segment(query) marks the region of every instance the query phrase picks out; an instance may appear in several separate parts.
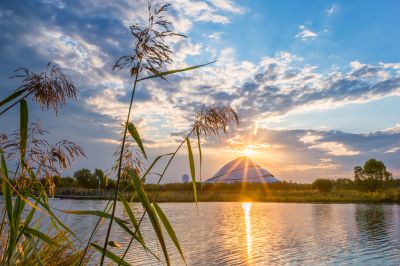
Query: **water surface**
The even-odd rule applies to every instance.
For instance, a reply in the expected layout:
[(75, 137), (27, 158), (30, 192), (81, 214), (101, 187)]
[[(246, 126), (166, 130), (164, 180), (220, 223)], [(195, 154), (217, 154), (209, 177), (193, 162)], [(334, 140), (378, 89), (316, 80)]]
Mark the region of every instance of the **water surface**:
[[(160, 206), (168, 217), (177, 235), (184, 252), (188, 265), (280, 265), (284, 264), (299, 265), (330, 265), (335, 264), (358, 265), (400, 265), (400, 205), (345, 204), (264, 203), (199, 203), (198, 212), (194, 203), (161, 203)], [(63, 215), (59, 215), (76, 230), (82, 239), (86, 239), (97, 220), (95, 217)], [(93, 209), (102, 210), (107, 201), (56, 200), (51, 201), (54, 207), (68, 209)], [(129, 253), (126, 260), (135, 265), (162, 265), (135, 244)], [(162, 258), (162, 253), (146, 216), (142, 231), (146, 244), (158, 255)], [(111, 239), (122, 244), (128, 243), (131, 237), (115, 225)], [(171, 242), (168, 243), (173, 265), (183, 265), (182, 260)], [(143, 211), (139, 204), (132, 204), (137, 218)], [(95, 237), (102, 240), (105, 235), (104, 225)], [(118, 205), (117, 215), (127, 219), (127, 216)], [(112, 250), (117, 253), (123, 253), (123, 248)]]

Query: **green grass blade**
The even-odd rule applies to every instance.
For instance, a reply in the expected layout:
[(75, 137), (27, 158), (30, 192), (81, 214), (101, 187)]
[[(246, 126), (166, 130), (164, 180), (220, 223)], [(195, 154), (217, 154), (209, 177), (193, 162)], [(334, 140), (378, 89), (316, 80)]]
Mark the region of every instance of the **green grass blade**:
[(28, 108), (27, 101), (23, 98), (20, 102), (20, 151), (21, 161), (24, 161), (27, 144), (28, 126), (29, 115), (28, 114)]
[[(121, 262), (121, 258), (120, 258), (115, 254), (112, 252), (108, 250), (105, 251), (105, 255), (107, 257), (119, 265), (128, 266), (132, 265), (123, 260)], [(101, 253), (103, 253), (104, 251), (103, 247), (101, 247), (94, 243), (90, 243), (91, 247), (92, 246)]]
[(27, 233), (24, 234), (24, 235), (28, 240), (29, 241), (31, 246), (33, 250), (33, 252), (36, 258), (39, 265), (44, 265), (42, 261), (41, 260), (40, 255), (37, 248), (36, 244), (32, 236), (33, 235), (31, 235)]
[(192, 150), (189, 138), (186, 138), (186, 140), (188, 151), (189, 163), (192, 180), (193, 187), (194, 197), (196, 204), (196, 208), (198, 208), (197, 201), (197, 191), (195, 174), (195, 170), (194, 159)]
[[(1, 180), (4, 181), (2, 182), (8, 183), (10, 190), (12, 189), (15, 193), (18, 196), (26, 203), (33, 208), (35, 208), (44, 214), (44, 215), (48, 216), (48, 214), (42, 209), (36, 206), (32, 203), (26, 198), (21, 194), (18, 191), (14, 186), (12, 186), (11, 182), (6, 178)], [(14, 220), (14, 217), (13, 218)]]
[(25, 233), (27, 233), (34, 236), (47, 243), (51, 245), (54, 245), (59, 246), (59, 244), (54, 240), (50, 237), (43, 233), (37, 230), (32, 228), (27, 227), (24, 229)]
[(129, 204), (124, 197), (120, 194), (119, 193), (119, 197), (130, 219), (132, 224), (137, 232), (138, 237), (144, 244), (144, 240), (141, 233), (139, 226), (133, 213), (129, 205)]
[(199, 168), (200, 182), (202, 182), (202, 152), (201, 147), (200, 132), (198, 127), (196, 127), (196, 132), (198, 145), (199, 155)]
[(142, 205), (147, 212), (152, 225), (155, 232), (161, 245), (167, 265), (170, 265), (169, 257), (164, 238), (162, 232), (161, 227), (159, 223), (155, 212), (149, 200), (145, 191), (144, 190), (142, 183), (140, 179), (136, 173), (134, 173), (132, 178), (135, 190)]
[(21, 197), (17, 195), (15, 198), (14, 205), (13, 215), (14, 219), (14, 227), (17, 228), (20, 222), (20, 218), (23, 210), (24, 210), (26, 202), (22, 200), (21, 201)]
[(3, 152), (0, 149), (1, 157), (1, 163), (2, 185), (2, 190), (4, 203), (9, 223), (9, 231), (8, 248), (7, 252), (8, 256), (8, 262), (9, 262), (16, 246), (15, 247), (16, 241), (15, 226), (14, 228), (15, 223), (13, 215), (13, 209), (11, 185), (8, 179), (8, 172)]
[(161, 155), (155, 158), (155, 159), (149, 167), (141, 178), (143, 180), (145, 180), (146, 177), (157, 162), (159, 159), (165, 156), (173, 155), (173, 153), (169, 153), (167, 154)]
[(0, 149), (1, 155), (1, 163), (2, 183), (2, 191), (5, 203), (6, 211), (7, 213), (10, 226), (10, 230), (14, 229), (13, 225), (14, 225), (13, 213), (12, 200), (12, 193), (10, 184), (8, 181), (8, 172), (4, 156), (2, 151)]
[(144, 156), (147, 160), (147, 155), (146, 155), (144, 147), (142, 141), (138, 132), (136, 128), (133, 123), (129, 122), (128, 121), (127, 127), (130, 134), (138, 145)]
[(193, 66), (186, 68), (181, 69), (173, 70), (168, 71), (159, 73), (160, 74), (153, 75), (136, 80), (139, 81), (137, 82), (142, 81), (148, 79), (156, 78), (158, 77), (162, 77), (173, 74), (181, 72), (183, 72), (191, 70), (212, 64), (216, 62), (217, 61), (214, 61), (204, 64)]
[(18, 90), (7, 97), (0, 102), (0, 107), (11, 101), (24, 93), (27, 90)]
[[(36, 208), (30, 208), (32, 209), (26, 217), (24, 223), (22, 227), (23, 228), (19, 230), (19, 236), (17, 238), (17, 243), (24, 232), (26, 227), (27, 228), (29, 225), (34, 216), (35, 211), (36, 213)], [(36, 200), (35, 205), (37, 208), (37, 206), (39, 203), (39, 197)], [(42, 194), (42, 190), (39, 194), (39, 196)]]
[[(109, 219), (111, 218), (111, 214), (100, 211), (90, 210), (59, 210), (65, 213), (79, 215), (91, 215)], [(139, 238), (137, 234), (133, 234), (135, 233), (126, 225), (130, 223), (119, 218), (114, 216), (114, 221), (123, 229), (128, 233), (135, 238), (135, 240), (139, 242), (143, 247), (145, 249), (149, 251), (149, 250), (145, 245), (143, 241)], [(152, 252), (149, 253), (151, 253), (157, 258)]]
[(185, 259), (181, 248), (177, 237), (168, 219), (162, 210), (155, 201), (152, 204), (155, 210), (163, 224), (166, 230), (172, 241), (178, 250), (182, 258), (186, 265), (186, 261)]

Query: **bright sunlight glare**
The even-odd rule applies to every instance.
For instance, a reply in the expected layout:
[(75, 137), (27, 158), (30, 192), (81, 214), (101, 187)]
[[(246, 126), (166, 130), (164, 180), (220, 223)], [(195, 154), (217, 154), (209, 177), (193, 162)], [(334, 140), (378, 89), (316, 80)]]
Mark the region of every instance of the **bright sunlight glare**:
[(254, 154), (254, 151), (252, 149), (248, 148), (246, 148), (243, 152), (244, 155), (249, 157), (250, 156)]

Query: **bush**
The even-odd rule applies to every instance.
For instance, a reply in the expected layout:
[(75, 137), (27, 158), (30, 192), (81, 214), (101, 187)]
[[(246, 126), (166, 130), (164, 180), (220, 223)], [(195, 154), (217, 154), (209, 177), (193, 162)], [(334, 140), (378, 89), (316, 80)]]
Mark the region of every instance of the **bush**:
[(312, 188), (315, 189), (319, 190), (321, 192), (330, 192), (332, 190), (333, 186), (333, 184), (331, 180), (327, 179), (316, 179), (312, 184)]

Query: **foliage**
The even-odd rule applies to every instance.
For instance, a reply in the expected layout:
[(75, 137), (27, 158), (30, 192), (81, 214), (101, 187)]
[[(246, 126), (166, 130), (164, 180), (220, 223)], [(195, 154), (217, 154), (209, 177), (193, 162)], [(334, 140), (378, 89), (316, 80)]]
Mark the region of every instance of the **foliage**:
[(382, 187), (385, 181), (392, 179), (392, 173), (388, 172), (384, 163), (375, 159), (371, 159), (366, 161), (363, 167), (359, 166), (354, 167), (354, 171), (355, 181), (359, 188), (369, 191), (373, 192), (377, 190)]
[(320, 191), (321, 192), (325, 192), (323, 193), (330, 192), (333, 188), (333, 184), (331, 180), (327, 179), (316, 179), (312, 184), (312, 188)]

